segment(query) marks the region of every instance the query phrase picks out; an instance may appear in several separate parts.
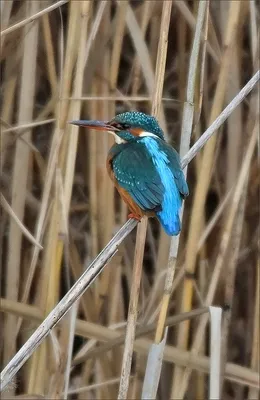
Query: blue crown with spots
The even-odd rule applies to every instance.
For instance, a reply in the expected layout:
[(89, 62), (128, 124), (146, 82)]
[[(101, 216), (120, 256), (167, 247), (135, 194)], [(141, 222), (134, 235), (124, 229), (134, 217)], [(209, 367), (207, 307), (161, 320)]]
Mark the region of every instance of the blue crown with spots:
[(159, 125), (158, 121), (154, 117), (144, 113), (136, 111), (127, 111), (129, 112), (122, 113), (117, 115), (113, 120), (114, 121), (120, 124), (125, 125), (131, 127), (139, 128), (145, 131), (150, 132), (154, 134), (160, 138), (164, 140), (164, 134), (162, 130)]

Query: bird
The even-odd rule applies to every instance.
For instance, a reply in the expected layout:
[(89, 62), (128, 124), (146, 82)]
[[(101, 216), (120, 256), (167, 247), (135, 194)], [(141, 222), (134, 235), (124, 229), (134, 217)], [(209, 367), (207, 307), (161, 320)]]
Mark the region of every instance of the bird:
[(152, 217), (157, 217), (166, 233), (170, 236), (177, 236), (181, 230), (181, 224), (179, 215), (183, 199), (188, 196), (189, 190), (181, 166), (179, 154), (165, 139), (164, 133), (155, 117), (138, 111), (129, 111), (118, 114), (111, 121), (81, 120), (70, 121), (71, 124), (91, 129), (106, 131), (115, 136), (115, 143), (109, 151), (106, 164), (109, 175), (120, 195), (128, 206), (131, 212), (127, 217), (140, 221), (143, 216)]

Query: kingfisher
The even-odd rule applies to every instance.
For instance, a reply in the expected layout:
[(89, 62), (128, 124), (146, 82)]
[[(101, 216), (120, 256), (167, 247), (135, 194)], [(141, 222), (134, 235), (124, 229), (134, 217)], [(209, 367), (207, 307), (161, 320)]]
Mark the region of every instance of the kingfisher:
[(157, 217), (167, 234), (171, 236), (178, 235), (181, 229), (181, 224), (179, 214), (183, 199), (190, 193), (181, 167), (179, 155), (176, 150), (165, 141), (164, 134), (156, 118), (141, 112), (129, 111), (116, 115), (111, 121), (85, 120), (70, 121), (75, 125), (97, 130), (107, 131), (115, 137), (115, 143), (109, 151), (107, 159), (107, 169), (109, 175), (120, 195), (128, 206), (131, 212), (128, 217), (140, 220), (145, 215), (149, 217)]

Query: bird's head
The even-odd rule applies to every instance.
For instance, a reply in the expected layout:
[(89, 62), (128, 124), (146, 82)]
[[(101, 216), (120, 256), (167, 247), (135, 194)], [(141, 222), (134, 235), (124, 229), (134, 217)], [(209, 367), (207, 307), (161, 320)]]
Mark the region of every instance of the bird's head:
[(117, 143), (122, 143), (127, 142), (136, 141), (143, 137), (152, 137), (159, 138), (164, 140), (164, 135), (162, 130), (159, 125), (157, 120), (153, 117), (144, 113), (135, 111), (129, 111), (124, 113), (119, 114), (110, 121), (85, 120), (71, 121), (71, 125), (72, 124), (85, 127), (92, 129), (107, 131), (113, 134)]

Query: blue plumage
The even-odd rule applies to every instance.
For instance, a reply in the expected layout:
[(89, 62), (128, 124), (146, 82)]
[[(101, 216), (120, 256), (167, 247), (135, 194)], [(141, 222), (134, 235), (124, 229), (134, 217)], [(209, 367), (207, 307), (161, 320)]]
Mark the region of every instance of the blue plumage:
[(162, 183), (164, 188), (164, 191), (162, 203), (162, 210), (155, 213), (156, 214), (168, 235), (177, 235), (180, 231), (181, 228), (179, 214), (179, 210), (181, 206), (182, 201), (181, 196), (174, 178), (173, 168), (174, 166), (170, 164), (170, 161), (167, 154), (159, 144), (157, 140), (150, 137), (146, 137), (141, 140), (143, 140), (148, 151), (152, 158), (155, 167), (159, 174)]
[(170, 145), (165, 142), (163, 132), (159, 125), (157, 120), (152, 116), (136, 111), (129, 111), (116, 116), (110, 121), (87, 121), (81, 120), (72, 122), (73, 124), (99, 130), (105, 130), (114, 134), (117, 143), (110, 149), (107, 162), (108, 171), (111, 178), (114, 182), (120, 194), (128, 205), (132, 212), (131, 216), (138, 219), (145, 215), (152, 216), (156, 215), (168, 235), (175, 235), (179, 234), (181, 227), (179, 215), (183, 197), (188, 195), (188, 188), (180, 163), (179, 155)]
[(119, 149), (118, 145), (113, 146), (110, 151), (110, 155), (112, 159), (112, 166), (114, 175), (119, 185), (127, 191), (142, 210), (154, 210), (160, 207), (163, 199), (164, 187), (160, 178), (160, 176), (153, 164), (152, 159), (148, 152), (144, 143), (137, 142), (121, 145), (120, 151), (116, 154), (115, 154)]
[(168, 235), (177, 235), (181, 228), (179, 214), (182, 202), (182, 197), (188, 195), (188, 187), (181, 169), (178, 153), (174, 149), (161, 139), (147, 136), (140, 138), (136, 141), (120, 145), (114, 145), (111, 150), (111, 154), (113, 170), (116, 179), (119, 185), (127, 191), (142, 210), (147, 211), (154, 211), (165, 230)]

